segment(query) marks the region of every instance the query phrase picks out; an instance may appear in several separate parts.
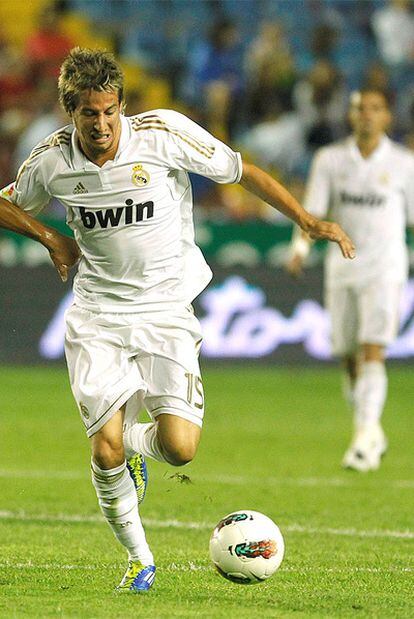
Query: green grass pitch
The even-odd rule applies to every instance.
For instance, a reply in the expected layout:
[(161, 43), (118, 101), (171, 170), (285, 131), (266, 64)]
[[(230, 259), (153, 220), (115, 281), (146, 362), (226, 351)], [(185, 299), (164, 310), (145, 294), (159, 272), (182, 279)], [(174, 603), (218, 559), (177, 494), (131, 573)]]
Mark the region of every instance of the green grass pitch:
[[(351, 419), (339, 392), (339, 371), (332, 367), (315, 370), (238, 367), (205, 368), (204, 378), (207, 406), (203, 438), (195, 461), (183, 469), (150, 462), (150, 485), (141, 512), (158, 567), (156, 583), (148, 595), (120, 595), (113, 592), (126, 566), (124, 553), (99, 515), (96, 498), (89, 477), (89, 446), (70, 393), (64, 369), (1, 369), (0, 496), (0, 617), (154, 618), (159, 619), (202, 617), (215, 618), (320, 617), (414, 617), (414, 593), (413, 392), (412, 368), (390, 367), (389, 398), (383, 422), (391, 445), (382, 467), (377, 473), (359, 474), (341, 470), (339, 464), (350, 437)], [(208, 541), (213, 525), (228, 512), (245, 508), (264, 512), (279, 524), (286, 541), (286, 554), (280, 570), (266, 583), (244, 587), (224, 581), (211, 567), (208, 556)]]

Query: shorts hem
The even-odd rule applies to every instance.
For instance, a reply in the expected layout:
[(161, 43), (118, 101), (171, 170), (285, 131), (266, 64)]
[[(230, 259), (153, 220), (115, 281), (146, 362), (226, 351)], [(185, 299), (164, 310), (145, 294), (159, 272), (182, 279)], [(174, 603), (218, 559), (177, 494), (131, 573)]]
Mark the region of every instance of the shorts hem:
[(99, 431), (112, 416), (136, 393), (139, 389), (135, 388), (130, 388), (122, 393), (120, 396), (118, 396), (108, 409), (103, 413), (99, 419), (94, 422), (89, 428), (86, 428), (86, 433), (89, 439), (90, 438)]
[(396, 338), (397, 334), (394, 335), (389, 337), (378, 338), (378, 337), (369, 338), (371, 337), (365, 338), (358, 343), (358, 347), (359, 346), (366, 344), (380, 345), (386, 347), (390, 346)]
[(365, 344), (369, 344), (381, 346), (387, 348), (392, 344), (396, 336), (393, 338), (364, 338), (364, 340), (356, 343), (355, 346), (347, 348), (332, 348), (332, 355), (336, 357), (342, 357), (348, 355), (357, 353), (361, 346)]
[(168, 414), (180, 417), (184, 419), (193, 423), (202, 429), (203, 423), (203, 418), (198, 417), (187, 412), (183, 411), (180, 409), (169, 406), (162, 406), (152, 411), (148, 411), (151, 417), (155, 419), (157, 417), (161, 414)]

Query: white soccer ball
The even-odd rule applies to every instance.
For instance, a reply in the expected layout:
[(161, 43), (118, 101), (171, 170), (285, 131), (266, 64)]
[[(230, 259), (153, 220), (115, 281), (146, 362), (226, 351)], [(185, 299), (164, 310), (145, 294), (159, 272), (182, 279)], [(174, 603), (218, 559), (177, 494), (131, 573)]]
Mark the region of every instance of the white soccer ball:
[(278, 527), (270, 518), (259, 512), (248, 510), (241, 510), (229, 514), (219, 521), (212, 534), (209, 546), (211, 560), (219, 573), (227, 579), (233, 582), (243, 584), (251, 584), (261, 582), (267, 579), (277, 570), (281, 563), (284, 555), (284, 540)]

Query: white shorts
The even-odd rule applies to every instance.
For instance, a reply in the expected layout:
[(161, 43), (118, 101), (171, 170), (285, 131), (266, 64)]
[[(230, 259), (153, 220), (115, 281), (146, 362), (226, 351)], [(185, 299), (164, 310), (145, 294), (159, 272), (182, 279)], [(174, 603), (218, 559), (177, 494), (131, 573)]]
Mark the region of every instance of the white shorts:
[(127, 402), (125, 424), (134, 423), (141, 408), (146, 408), (152, 419), (163, 413), (173, 414), (184, 418), (201, 427), (204, 410), (204, 399), (198, 357), (202, 339), (199, 322), (190, 308), (172, 312), (153, 312), (133, 314), (94, 313), (74, 305), (66, 313), (66, 330), (65, 350), (71, 387), (89, 437), (95, 433)]
[(325, 303), (331, 319), (331, 331), (332, 351), (335, 356), (342, 356), (355, 353), (361, 344), (377, 344), (385, 347), (392, 343), (398, 332), (400, 299), (401, 301), (402, 284), (394, 282), (378, 282), (374, 284), (333, 288), (327, 290), (325, 296)]

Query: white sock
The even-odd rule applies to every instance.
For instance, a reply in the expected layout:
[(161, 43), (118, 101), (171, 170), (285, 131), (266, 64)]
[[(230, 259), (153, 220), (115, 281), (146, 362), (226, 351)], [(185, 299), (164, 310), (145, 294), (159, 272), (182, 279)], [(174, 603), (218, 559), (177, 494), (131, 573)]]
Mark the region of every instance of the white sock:
[(125, 463), (113, 469), (103, 470), (92, 460), (91, 464), (92, 474), (92, 481), (98, 497), (98, 501), (105, 518), (119, 541), (127, 549), (130, 559), (139, 561), (144, 565), (153, 564), (153, 556), (146, 541), (145, 534), (139, 515), (136, 490)]
[(348, 372), (343, 372), (342, 377), (342, 390), (343, 396), (346, 402), (347, 402), (351, 409), (353, 409), (355, 405), (355, 381), (349, 376)]
[(384, 362), (377, 361), (367, 361), (362, 363), (356, 383), (355, 388), (355, 422), (358, 427), (379, 423), (381, 418), (387, 394), (387, 376)]
[(125, 453), (127, 459), (131, 458), (134, 454), (139, 453), (146, 457), (148, 457), (160, 462), (167, 462), (160, 448), (157, 436), (157, 425), (154, 421), (149, 423), (136, 423), (126, 429), (123, 436)]

